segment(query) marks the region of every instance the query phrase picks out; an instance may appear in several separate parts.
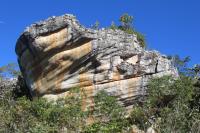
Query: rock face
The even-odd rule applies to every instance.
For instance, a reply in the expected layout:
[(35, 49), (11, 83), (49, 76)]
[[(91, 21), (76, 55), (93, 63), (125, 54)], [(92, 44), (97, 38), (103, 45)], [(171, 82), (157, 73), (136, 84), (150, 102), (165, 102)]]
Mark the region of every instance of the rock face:
[(16, 46), (16, 51), (18, 58), (19, 64), (27, 85), (30, 90), (33, 97), (40, 96), (50, 99), (58, 99), (56, 98), (67, 96), (69, 89), (76, 87), (80, 87), (88, 97), (82, 102), (86, 105), (93, 104), (93, 97), (98, 91), (103, 90), (107, 91), (111, 95), (116, 95), (121, 103), (127, 107), (130, 107), (136, 99), (141, 98), (145, 93), (147, 83), (151, 77), (169, 75), (177, 76), (177, 71), (170, 60), (165, 56), (156, 51), (148, 51), (140, 47), (136, 35), (127, 34), (122, 31), (108, 29), (94, 30), (86, 28), (79, 24), (79, 23), (73, 15), (66, 14), (62, 16), (49, 18), (46, 20), (39, 22), (33, 24), (25, 30), (18, 40)]

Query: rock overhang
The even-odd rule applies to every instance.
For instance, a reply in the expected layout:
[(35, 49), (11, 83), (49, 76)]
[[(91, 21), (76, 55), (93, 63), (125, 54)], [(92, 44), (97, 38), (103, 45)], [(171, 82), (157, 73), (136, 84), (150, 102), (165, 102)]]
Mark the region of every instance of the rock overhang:
[[(145, 94), (146, 85), (151, 77), (166, 75), (172, 75), (177, 76), (177, 71), (172, 62), (158, 52), (154, 51), (148, 51), (140, 47), (136, 35), (127, 34), (122, 31), (118, 30), (105, 29), (95, 30), (87, 28), (79, 24), (79, 23), (73, 15), (65, 15), (57, 17), (52, 17), (46, 20), (38, 22), (26, 28), (18, 40), (16, 46), (16, 52), (18, 56), (19, 64), (27, 85), (33, 96), (42, 96), (55, 99), (67, 95), (69, 89), (75, 87), (79, 87), (84, 89), (90, 98), (96, 94), (99, 90), (104, 90), (116, 96), (127, 106), (132, 105), (134, 100), (135, 99)], [(91, 99), (87, 99), (86, 102), (92, 102)]]

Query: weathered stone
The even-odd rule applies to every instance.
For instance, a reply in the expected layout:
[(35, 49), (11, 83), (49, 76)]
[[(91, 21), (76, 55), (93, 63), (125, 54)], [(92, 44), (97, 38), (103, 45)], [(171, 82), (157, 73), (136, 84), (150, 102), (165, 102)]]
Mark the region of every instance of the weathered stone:
[(92, 98), (99, 90), (104, 90), (113, 95), (117, 96), (120, 102), (127, 107), (130, 107), (134, 102), (136, 98), (142, 97), (145, 93), (146, 85), (151, 77), (157, 76), (161, 76), (170, 74), (177, 77), (177, 71), (172, 64), (172, 62), (158, 52), (154, 51), (148, 51), (140, 47), (136, 35), (125, 34), (124, 31), (107, 29), (94, 30), (86, 28), (79, 24), (75, 17), (69, 14), (58, 17), (52, 17), (44, 21), (39, 22), (32, 25), (25, 30), (18, 40), (16, 46), (16, 52), (18, 56), (19, 64), (27, 85), (30, 90), (33, 97), (38, 96), (42, 96), (51, 99), (56, 99), (60, 97), (65, 97), (68, 93), (69, 88), (80, 87), (87, 95), (83, 102), (86, 106), (94, 103)]

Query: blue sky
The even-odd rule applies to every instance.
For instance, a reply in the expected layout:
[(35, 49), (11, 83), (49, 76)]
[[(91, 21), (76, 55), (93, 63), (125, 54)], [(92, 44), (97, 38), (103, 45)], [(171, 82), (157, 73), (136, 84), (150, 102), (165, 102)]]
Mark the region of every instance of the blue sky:
[(187, 56), (191, 56), (191, 64), (195, 64), (200, 63), (200, 0), (1, 0), (0, 7), (0, 66), (4, 65), (10, 62), (16, 62), (17, 58), (14, 51), (16, 40), (25, 28), (27, 26), (37, 21), (45, 19), (53, 15), (61, 15), (67, 13), (74, 14), (82, 24), (88, 27), (95, 23), (97, 19), (100, 23), (100, 27), (105, 27), (110, 25), (112, 21), (118, 22), (118, 19), (121, 14), (126, 13), (134, 16), (134, 25), (137, 30), (145, 34), (149, 49), (155, 49), (164, 54), (171, 55), (179, 54), (182, 57)]

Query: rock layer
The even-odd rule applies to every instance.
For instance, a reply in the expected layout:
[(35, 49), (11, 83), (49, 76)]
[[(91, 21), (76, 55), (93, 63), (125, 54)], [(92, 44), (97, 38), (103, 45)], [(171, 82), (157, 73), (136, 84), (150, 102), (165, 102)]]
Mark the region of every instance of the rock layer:
[(145, 94), (147, 82), (148, 82), (150, 78), (157, 76), (170, 75), (177, 76), (177, 71), (170, 60), (165, 56), (156, 51), (147, 51), (140, 46), (136, 35), (127, 34), (122, 31), (118, 30), (105, 29), (95, 30), (83, 27), (76, 19), (73, 15), (66, 14), (62, 16), (49, 18), (46, 20), (38, 22), (26, 28), (18, 40), (16, 46), (16, 52), (18, 56), (18, 61), (27, 85), (33, 97), (41, 96), (50, 99), (55, 99), (67, 96), (70, 89), (75, 87), (79, 87), (88, 95), (83, 102), (84, 105), (91, 105), (93, 101), (93, 97), (98, 91), (103, 90), (107, 91), (111, 95), (115, 95), (124, 106), (129, 107), (134, 103), (135, 99), (142, 98)]

